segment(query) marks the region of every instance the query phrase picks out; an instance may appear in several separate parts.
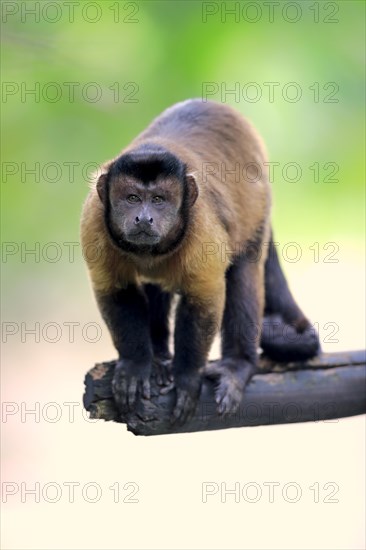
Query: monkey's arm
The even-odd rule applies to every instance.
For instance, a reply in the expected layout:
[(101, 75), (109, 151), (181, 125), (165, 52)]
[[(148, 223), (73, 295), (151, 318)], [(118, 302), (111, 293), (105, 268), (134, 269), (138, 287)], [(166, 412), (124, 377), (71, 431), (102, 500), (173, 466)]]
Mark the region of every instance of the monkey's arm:
[(201, 381), (200, 369), (205, 366), (214, 337), (220, 325), (223, 311), (225, 296), (224, 276), (215, 281), (215, 286), (206, 284), (199, 297), (193, 294), (187, 294), (182, 297), (177, 309), (175, 329), (175, 350), (173, 364), (174, 385), (177, 392), (177, 400), (173, 415), (173, 421), (184, 422), (194, 411), (199, 396)]
[(137, 393), (141, 392), (142, 396), (148, 399), (150, 395), (150, 378), (153, 355), (150, 337), (148, 307), (146, 298), (142, 292), (136, 285), (130, 284), (127, 288), (108, 293), (96, 292), (97, 301), (102, 315), (108, 327), (119, 356), (116, 366), (112, 385), (116, 401), (123, 411), (132, 408), (135, 402)]

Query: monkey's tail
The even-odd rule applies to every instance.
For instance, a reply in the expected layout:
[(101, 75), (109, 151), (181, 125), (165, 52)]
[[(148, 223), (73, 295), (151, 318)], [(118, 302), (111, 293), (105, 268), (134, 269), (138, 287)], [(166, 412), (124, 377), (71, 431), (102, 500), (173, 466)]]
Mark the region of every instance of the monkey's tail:
[(273, 240), (272, 234), (265, 266), (265, 308), (261, 339), (261, 346), (264, 353), (272, 359), (280, 361), (299, 361), (309, 359), (320, 352), (320, 342), (316, 332), (293, 298), (282, 270)]

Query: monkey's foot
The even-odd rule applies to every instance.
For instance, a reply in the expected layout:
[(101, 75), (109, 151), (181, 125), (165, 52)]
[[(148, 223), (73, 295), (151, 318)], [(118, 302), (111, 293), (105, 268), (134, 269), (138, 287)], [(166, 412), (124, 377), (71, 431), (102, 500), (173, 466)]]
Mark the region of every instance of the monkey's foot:
[(309, 323), (305, 318), (304, 324), (300, 325), (295, 323), (291, 325), (284, 322), (281, 316), (277, 314), (271, 314), (264, 317), (261, 339), (261, 345), (263, 352), (273, 360), (282, 362), (301, 361), (311, 358), (320, 353), (321, 349), (318, 335), (315, 329)]
[(124, 359), (119, 359), (116, 364), (112, 384), (112, 392), (117, 405), (123, 413), (133, 409), (135, 405), (138, 393), (140, 393), (144, 399), (150, 399), (150, 383), (151, 363), (149, 362), (141, 364), (137, 364), (132, 361)]
[(172, 383), (174, 379), (172, 369), (172, 357), (170, 353), (159, 353), (154, 355), (153, 366), (155, 371), (156, 381), (159, 386), (168, 386)]
[(215, 393), (215, 400), (217, 404), (219, 414), (232, 413), (236, 412), (242, 400), (244, 390), (255, 369), (253, 365), (244, 359), (232, 358), (224, 358), (207, 365), (203, 370), (203, 374), (207, 377), (212, 379), (216, 382)]

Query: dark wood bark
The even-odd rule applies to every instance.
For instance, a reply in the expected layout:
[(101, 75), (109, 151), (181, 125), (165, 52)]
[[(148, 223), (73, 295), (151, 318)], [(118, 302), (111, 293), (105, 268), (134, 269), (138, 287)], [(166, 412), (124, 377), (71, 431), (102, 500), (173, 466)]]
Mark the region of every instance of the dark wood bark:
[(217, 413), (214, 397), (214, 385), (212, 381), (204, 379), (199, 403), (192, 419), (183, 425), (171, 424), (170, 417), (175, 399), (175, 391), (161, 395), (153, 377), (152, 382), (152, 394), (150, 402), (140, 398), (134, 412), (122, 417), (116, 409), (112, 394), (111, 387), (115, 361), (99, 363), (86, 374), (85, 383), (84, 405), (92, 418), (110, 420), (127, 424), (127, 429), (137, 435), (156, 435), (221, 429), (235, 427), (254, 426), (333, 419), (366, 413), (366, 374), (365, 351), (355, 351), (342, 353), (325, 353), (305, 363), (278, 364), (261, 358), (258, 372), (251, 380), (245, 391), (239, 411), (235, 414), (225, 414), (221, 416)]

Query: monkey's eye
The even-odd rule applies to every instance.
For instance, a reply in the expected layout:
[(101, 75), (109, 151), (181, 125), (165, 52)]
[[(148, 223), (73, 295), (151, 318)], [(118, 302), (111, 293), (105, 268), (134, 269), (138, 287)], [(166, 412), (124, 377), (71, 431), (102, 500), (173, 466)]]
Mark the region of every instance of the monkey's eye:
[(152, 202), (156, 204), (160, 204), (165, 201), (164, 197), (160, 196), (155, 196), (152, 198)]
[(140, 202), (140, 198), (136, 195), (132, 194), (127, 197), (127, 201), (131, 203), (135, 203)]

